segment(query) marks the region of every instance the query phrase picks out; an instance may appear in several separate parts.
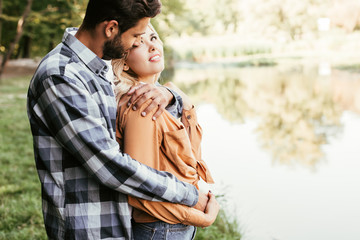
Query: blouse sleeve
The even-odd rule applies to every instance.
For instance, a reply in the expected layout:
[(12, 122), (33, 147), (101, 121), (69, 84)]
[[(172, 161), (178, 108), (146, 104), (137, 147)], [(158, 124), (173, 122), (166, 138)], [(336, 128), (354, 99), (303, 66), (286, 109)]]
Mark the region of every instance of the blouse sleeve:
[(201, 156), (201, 145), (202, 133), (202, 129), (197, 120), (197, 117), (195, 108), (193, 105), (192, 109), (188, 110), (183, 110), (183, 114), (182, 115), (181, 120), (184, 125), (190, 139), (191, 144), (193, 153), (197, 162), (197, 171), (198, 173), (205, 182), (210, 183), (214, 183), (214, 181), (206, 164), (202, 159)]
[[(146, 117), (142, 117), (141, 113), (147, 104), (143, 104), (141, 108), (135, 111), (132, 110), (127, 112), (122, 130), (123, 131), (122, 144), (125, 152), (142, 163), (159, 170), (160, 164), (158, 161), (159, 149), (160, 151), (159, 145), (161, 141), (161, 137), (158, 133), (157, 128), (157, 123), (150, 118), (155, 113), (153, 112), (149, 113)], [(206, 222), (205, 214), (199, 210), (179, 204), (175, 204), (167, 202), (158, 202), (148, 201), (134, 197), (128, 196), (128, 200), (130, 205), (145, 212), (158, 219), (172, 224), (179, 223), (203, 227)], [(161, 120), (164, 114), (162, 114), (157, 121)]]

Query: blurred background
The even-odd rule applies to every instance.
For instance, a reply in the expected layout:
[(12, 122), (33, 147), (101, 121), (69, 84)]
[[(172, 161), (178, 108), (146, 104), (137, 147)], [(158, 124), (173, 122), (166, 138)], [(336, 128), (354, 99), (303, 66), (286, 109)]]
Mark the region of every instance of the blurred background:
[[(215, 225), (198, 231), (197, 239), (290, 240), (333, 240), (337, 239), (356, 240), (360, 239), (360, 69), (360, 1), (353, 0), (163, 0), (162, 13), (152, 21), (165, 44), (166, 58), (166, 70), (162, 75), (162, 82), (173, 81), (191, 96), (198, 110), (198, 119), (204, 130), (203, 143), (203, 157), (212, 171), (216, 184), (210, 187), (219, 197), (223, 209)], [(40, 59), (59, 43), (66, 27), (79, 25), (84, 15), (87, 0), (0, 0), (0, 52), (1, 56), (0, 109), (0, 239), (45, 239), (41, 213), (40, 188), (33, 160), (32, 143), (25, 108), (27, 86)]]

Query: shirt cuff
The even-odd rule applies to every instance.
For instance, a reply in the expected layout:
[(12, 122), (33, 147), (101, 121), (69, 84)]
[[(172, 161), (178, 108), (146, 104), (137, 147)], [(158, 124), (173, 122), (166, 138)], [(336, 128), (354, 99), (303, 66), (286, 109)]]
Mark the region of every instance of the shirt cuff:
[(182, 121), (185, 127), (187, 127), (193, 124), (197, 124), (197, 117), (195, 108), (194, 105), (191, 109), (187, 110), (183, 110), (182, 119)]
[[(198, 203), (199, 199), (199, 193), (196, 187), (193, 185), (186, 183), (184, 184), (188, 184), (189, 188), (189, 191), (187, 191), (187, 195), (181, 203), (182, 204), (191, 207), (193, 207)], [(191, 187), (193, 188), (190, 188)]]

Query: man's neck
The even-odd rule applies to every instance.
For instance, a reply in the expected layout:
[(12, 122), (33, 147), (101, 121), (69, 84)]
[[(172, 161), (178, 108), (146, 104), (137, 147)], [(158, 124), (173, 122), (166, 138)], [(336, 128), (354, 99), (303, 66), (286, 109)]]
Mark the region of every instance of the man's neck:
[(80, 27), (75, 36), (77, 39), (92, 51), (100, 58), (104, 57), (103, 56), (103, 47), (104, 41), (101, 36), (95, 31), (97, 30), (86, 30)]

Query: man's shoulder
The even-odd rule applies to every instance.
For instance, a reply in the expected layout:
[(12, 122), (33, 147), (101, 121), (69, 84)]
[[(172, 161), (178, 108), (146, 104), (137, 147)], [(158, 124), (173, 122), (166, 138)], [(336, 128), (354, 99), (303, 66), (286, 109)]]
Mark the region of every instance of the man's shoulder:
[(79, 79), (79, 73), (83, 73), (88, 71), (84, 64), (79, 58), (76, 53), (73, 52), (69, 47), (64, 44), (60, 43), (59, 45), (46, 55), (40, 63), (35, 73), (32, 81), (41, 82), (46, 79), (50, 79), (54, 77), (58, 77), (70, 80), (71, 79)]
[(36, 73), (38, 76), (42, 76), (43, 79), (52, 75), (62, 75), (64, 74), (64, 70), (74, 57), (76, 58), (76, 55), (65, 45), (61, 43), (46, 55), (40, 63)]

